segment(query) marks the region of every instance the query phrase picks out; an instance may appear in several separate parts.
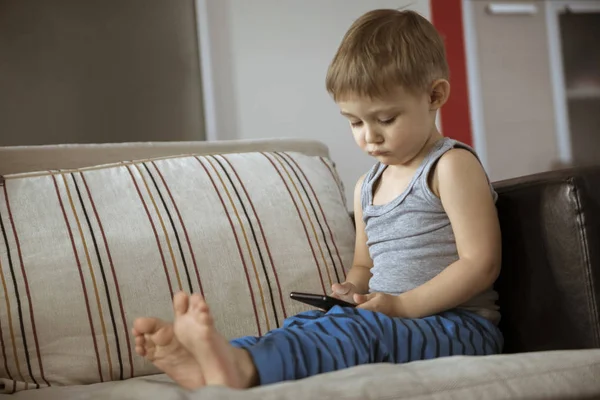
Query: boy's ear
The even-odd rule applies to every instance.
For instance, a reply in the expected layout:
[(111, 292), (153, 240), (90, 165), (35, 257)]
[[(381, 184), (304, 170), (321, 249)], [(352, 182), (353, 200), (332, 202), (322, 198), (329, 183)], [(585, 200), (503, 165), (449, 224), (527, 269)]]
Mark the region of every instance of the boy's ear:
[(434, 81), (431, 87), (430, 96), (430, 110), (433, 111), (437, 110), (443, 106), (449, 98), (450, 90), (450, 86), (449, 82), (445, 79), (439, 79)]

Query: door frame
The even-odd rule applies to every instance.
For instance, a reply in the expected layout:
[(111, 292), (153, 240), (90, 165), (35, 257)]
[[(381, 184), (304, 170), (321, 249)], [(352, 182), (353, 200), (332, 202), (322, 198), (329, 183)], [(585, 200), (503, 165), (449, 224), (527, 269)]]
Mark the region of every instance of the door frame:
[(550, 70), (552, 85), (554, 111), (556, 130), (556, 136), (559, 160), (562, 164), (569, 165), (573, 163), (573, 158), (568, 113), (567, 90), (565, 82), (562, 55), (562, 43), (560, 35), (559, 14), (569, 9), (570, 12), (579, 13), (600, 12), (600, 0), (575, 0), (567, 1), (545, 0), (545, 13), (547, 29), (548, 48), (550, 61)]
[(195, 0), (195, 9), (196, 29), (201, 77), (201, 88), (203, 100), (205, 132), (205, 141), (215, 141), (219, 139), (216, 112), (216, 107), (214, 83), (211, 52), (211, 41), (207, 0)]
[(472, 0), (462, 0), (463, 31), (467, 72), (467, 80), (469, 103), (469, 108), (471, 119), (471, 127), (473, 146), (484, 168), (488, 169), (487, 146), (485, 128), (485, 122), (483, 108), (483, 99), (481, 85), (481, 79), (479, 67), (479, 59), (477, 37), (477, 33), (473, 11)]

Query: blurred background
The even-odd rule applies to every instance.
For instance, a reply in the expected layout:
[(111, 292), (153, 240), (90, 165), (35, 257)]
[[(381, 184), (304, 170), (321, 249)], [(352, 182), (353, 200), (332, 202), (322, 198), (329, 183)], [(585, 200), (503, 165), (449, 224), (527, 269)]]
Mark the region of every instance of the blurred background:
[(431, 20), (445, 38), (451, 72), (452, 95), (438, 122), (443, 133), (474, 146), (493, 181), (569, 166), (600, 163), (600, 0), (559, 1), (411, 0), (0, 0), (0, 146), (143, 141), (218, 140), (284, 137), (316, 139), (327, 143), (350, 196), (355, 181), (374, 162), (357, 149), (345, 121), (323, 87), (326, 69), (345, 31), (358, 16), (372, 9), (409, 7)]

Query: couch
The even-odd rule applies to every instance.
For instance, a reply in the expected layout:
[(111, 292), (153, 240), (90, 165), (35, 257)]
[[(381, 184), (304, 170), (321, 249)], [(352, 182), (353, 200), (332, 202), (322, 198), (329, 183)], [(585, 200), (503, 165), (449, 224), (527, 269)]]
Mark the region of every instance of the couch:
[(281, 323), (284, 316), (306, 309), (286, 296), (291, 290), (326, 291), (329, 282), (341, 280), (351, 263), (353, 227), (348, 215), (342, 183), (323, 143), (301, 140), (265, 140), (253, 141), (42, 146), (0, 148), (0, 277), (0, 358), (0, 399), (283, 399), (311, 398), (328, 399), (600, 399), (600, 167), (553, 172), (495, 183), (503, 238), (503, 266), (498, 285), (506, 354), (484, 357), (453, 357), (395, 365), (366, 365), (297, 381), (238, 391), (222, 388), (205, 388), (193, 393), (182, 390), (131, 351), (131, 340), (126, 331), (135, 317), (148, 314), (170, 319), (170, 294), (179, 289), (204, 292), (220, 327), (226, 336), (260, 333)]

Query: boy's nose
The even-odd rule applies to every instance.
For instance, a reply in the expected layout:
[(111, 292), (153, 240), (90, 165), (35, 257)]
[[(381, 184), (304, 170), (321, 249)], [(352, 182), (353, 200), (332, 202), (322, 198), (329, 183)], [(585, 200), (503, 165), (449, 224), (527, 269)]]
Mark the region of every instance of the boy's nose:
[(379, 143), (382, 141), (382, 137), (372, 128), (366, 125), (365, 130), (365, 141), (370, 144), (373, 143)]

